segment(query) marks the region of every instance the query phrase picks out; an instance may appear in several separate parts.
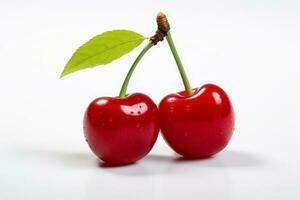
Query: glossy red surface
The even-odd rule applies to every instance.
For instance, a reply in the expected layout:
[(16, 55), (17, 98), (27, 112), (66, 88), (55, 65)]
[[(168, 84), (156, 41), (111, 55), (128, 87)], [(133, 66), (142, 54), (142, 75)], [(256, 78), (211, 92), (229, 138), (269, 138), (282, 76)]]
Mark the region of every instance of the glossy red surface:
[(86, 139), (92, 151), (102, 160), (108, 163), (115, 164), (125, 164), (132, 163), (144, 157), (152, 148), (157, 138), (159, 130), (159, 126), (158, 111), (157, 107), (149, 97), (140, 93), (136, 93), (125, 97), (124, 99), (107, 97), (102, 97), (94, 100), (87, 108), (84, 119), (84, 131)]
[(194, 95), (187, 97), (185, 91), (167, 96), (161, 101), (159, 106), (160, 124), (163, 136), (166, 141), (173, 150), (185, 157), (198, 158), (211, 156), (222, 150), (228, 143), (232, 135), (234, 128), (234, 112), (230, 100), (224, 91), (218, 86), (211, 84), (207, 84), (194, 90)]

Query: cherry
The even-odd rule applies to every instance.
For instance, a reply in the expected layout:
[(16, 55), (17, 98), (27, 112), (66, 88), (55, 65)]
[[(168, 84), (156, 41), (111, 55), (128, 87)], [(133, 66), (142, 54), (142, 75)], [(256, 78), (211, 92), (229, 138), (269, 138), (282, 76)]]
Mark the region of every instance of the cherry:
[(222, 150), (228, 143), (232, 135), (234, 124), (234, 115), (231, 103), (226, 93), (218, 86), (211, 84), (207, 84), (193, 90), (193, 95), (188, 96), (185, 91), (166, 96), (160, 103), (159, 108), (161, 124), (161, 129), (163, 137), (172, 149), (179, 154), (185, 157), (196, 158), (207, 157), (215, 154)]
[(163, 13), (158, 13), (157, 20), (158, 27), (165, 35), (171, 51), (175, 60), (185, 88), (185, 91), (168, 95), (160, 102), (159, 109), (160, 124), (163, 136), (166, 141), (173, 150), (184, 157), (197, 158), (212, 156), (222, 150), (228, 143), (232, 135), (234, 128), (234, 114), (232, 106), (228, 96), (220, 87), (212, 84), (207, 84), (193, 90), (189, 82), (171, 36), (169, 23), (166, 17)]
[(102, 160), (108, 163), (117, 164), (127, 164), (132, 163), (144, 157), (152, 148), (157, 138), (159, 130), (158, 121), (158, 110), (154, 102), (146, 95), (139, 93), (135, 93), (122, 98), (104, 97), (98, 98), (91, 102), (86, 111), (84, 119), (84, 131), (86, 139), (92, 151)]
[(124, 81), (118, 97), (104, 97), (98, 98), (91, 102), (86, 111), (84, 118), (84, 131), (87, 143), (88, 143), (92, 151), (102, 160), (106, 163), (120, 165), (133, 163), (147, 155), (152, 148), (157, 138), (159, 130), (159, 124), (158, 109), (156, 105), (147, 95), (140, 93), (135, 93), (127, 96), (126, 93), (129, 81), (138, 63), (145, 54), (155, 44), (151, 39), (150, 41), (137, 57), (128, 72)]

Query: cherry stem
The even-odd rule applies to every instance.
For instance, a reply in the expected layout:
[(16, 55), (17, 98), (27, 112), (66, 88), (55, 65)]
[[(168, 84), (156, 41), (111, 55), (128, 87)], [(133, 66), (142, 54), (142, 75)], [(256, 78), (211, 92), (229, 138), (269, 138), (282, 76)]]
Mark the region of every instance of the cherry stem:
[(186, 74), (183, 66), (180, 59), (175, 46), (173, 40), (171, 36), (170, 31), (168, 31), (166, 35), (166, 38), (170, 48), (175, 60), (179, 71), (185, 88), (185, 90), (188, 96), (192, 96), (193, 94), (193, 92), (192, 87), (191, 87)]
[(137, 57), (130, 68), (125, 78), (119, 94), (119, 98), (124, 98), (126, 97), (126, 93), (130, 79), (137, 65), (141, 59), (145, 54), (154, 44), (150, 41), (144, 48)]

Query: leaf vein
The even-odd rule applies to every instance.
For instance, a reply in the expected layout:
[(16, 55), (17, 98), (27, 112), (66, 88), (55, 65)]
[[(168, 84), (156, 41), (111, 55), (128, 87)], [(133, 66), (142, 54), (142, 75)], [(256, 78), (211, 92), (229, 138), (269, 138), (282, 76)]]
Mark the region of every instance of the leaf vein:
[(108, 49), (102, 50), (91, 55), (82, 60), (81, 60), (75, 64), (74, 64), (70, 66), (75, 67), (83, 63), (88, 60), (100, 55), (115, 48), (125, 45), (129, 43), (133, 43), (133, 42), (146, 39), (145, 37), (141, 37), (134, 39), (121, 43), (120, 43), (109, 48)]

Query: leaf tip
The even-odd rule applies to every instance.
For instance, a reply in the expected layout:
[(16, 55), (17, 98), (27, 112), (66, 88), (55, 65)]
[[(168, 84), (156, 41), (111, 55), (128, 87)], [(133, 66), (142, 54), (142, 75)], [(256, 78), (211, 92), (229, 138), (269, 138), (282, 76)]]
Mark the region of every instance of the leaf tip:
[(59, 77), (59, 79), (60, 79), (67, 75), (69, 73), (65, 70), (67, 69), (65, 67), (64, 69), (61, 73)]

